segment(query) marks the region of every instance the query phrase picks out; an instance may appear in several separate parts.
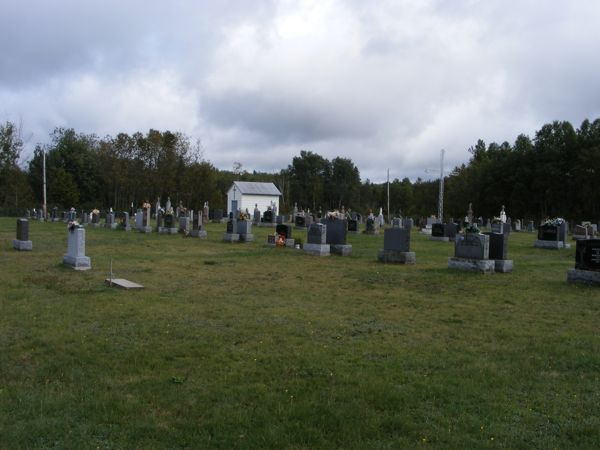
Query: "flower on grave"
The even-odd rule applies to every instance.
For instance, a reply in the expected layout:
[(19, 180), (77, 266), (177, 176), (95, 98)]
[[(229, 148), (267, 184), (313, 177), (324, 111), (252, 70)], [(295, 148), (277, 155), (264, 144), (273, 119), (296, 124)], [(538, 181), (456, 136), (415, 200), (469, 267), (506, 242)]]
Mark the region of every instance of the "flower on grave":
[(81, 226), (78, 221), (75, 220), (73, 221), (68, 222), (68, 227), (67, 227), (69, 231), (72, 231), (76, 229), (76, 228), (80, 228)]
[(469, 224), (469, 225), (465, 227), (465, 232), (468, 233), (475, 233), (479, 234), (480, 232), (480, 231), (477, 225), (473, 223), (474, 224)]
[(94, 208), (91, 212), (92, 216), (94, 214), (98, 215), (100, 212), (99, 210), (95, 208), (95, 210)]
[(171, 217), (174, 213), (174, 211), (172, 207), (171, 207), (165, 211), (165, 215), (171, 215)]
[(280, 234), (276, 236), (276, 246), (280, 247), (284, 247), (285, 245), (285, 236), (282, 234)]
[(493, 220), (492, 218), (491, 223), (496, 224), (502, 223), (502, 221), (500, 217), (493, 217)]
[(151, 204), (149, 202), (145, 202), (142, 204), (142, 208), (145, 209), (149, 209), (151, 208)]
[(542, 224), (542, 226), (553, 226), (557, 227), (562, 225), (564, 223), (564, 219), (562, 218), (551, 218), (553, 219), (547, 218)]
[(249, 214), (245, 213), (247, 212), (240, 211), (239, 214), (238, 219), (241, 220), (249, 220)]

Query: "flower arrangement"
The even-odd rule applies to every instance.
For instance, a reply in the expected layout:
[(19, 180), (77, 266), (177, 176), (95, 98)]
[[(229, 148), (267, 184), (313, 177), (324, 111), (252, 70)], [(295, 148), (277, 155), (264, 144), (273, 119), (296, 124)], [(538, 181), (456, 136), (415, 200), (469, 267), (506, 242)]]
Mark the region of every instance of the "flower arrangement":
[(92, 216), (94, 214), (99, 215), (100, 211), (99, 210), (95, 208), (95, 210), (94, 208), (91, 212)]
[(561, 226), (564, 222), (564, 219), (562, 218), (551, 218), (553, 219), (547, 218), (542, 224), (542, 226), (552, 226), (557, 227)]
[(475, 223), (471, 224), (468, 224), (465, 228), (465, 232), (468, 233), (480, 233), (480, 231), (478, 227)]
[(78, 221), (74, 220), (69, 222), (67, 227), (69, 231), (72, 231), (76, 229), (81, 227), (81, 226)]
[(245, 212), (240, 211), (238, 216), (239, 220), (249, 220), (250, 218), (249, 214), (248, 214)]
[(142, 206), (143, 209), (149, 209), (151, 208), (151, 204), (147, 201), (143, 203)]
[(491, 221), (491, 223), (496, 224), (502, 223), (502, 219), (499, 217), (493, 217)]
[(276, 246), (279, 247), (284, 247), (285, 245), (285, 238), (283, 234), (279, 234), (276, 238)]

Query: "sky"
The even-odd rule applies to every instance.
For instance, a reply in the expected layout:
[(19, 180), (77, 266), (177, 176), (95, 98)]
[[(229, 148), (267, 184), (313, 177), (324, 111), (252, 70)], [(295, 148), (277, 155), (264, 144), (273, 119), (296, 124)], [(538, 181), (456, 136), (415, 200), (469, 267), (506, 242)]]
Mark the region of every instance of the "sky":
[(478, 141), (512, 143), (521, 132), (533, 138), (542, 125), (557, 120), (568, 120), (577, 128), (585, 118), (600, 118), (600, 31), (600, 3), (596, 0), (432, 0), (314, 1), (260, 0), (184, 1), (126, 0), (3, 0), (0, 17), (0, 120), (21, 124), (26, 145), (22, 158), (25, 163), (36, 144), (47, 144), (55, 127), (73, 128), (78, 132), (102, 136), (156, 129), (182, 132), (201, 142), (202, 157), (221, 169), (231, 170), (238, 161), (244, 170), (274, 172), (287, 167), (302, 149), (330, 158), (349, 157), (360, 170), (362, 180), (385, 181), (387, 168), (391, 178), (437, 178), (441, 148), (445, 150), (445, 170), (469, 161), (468, 149)]

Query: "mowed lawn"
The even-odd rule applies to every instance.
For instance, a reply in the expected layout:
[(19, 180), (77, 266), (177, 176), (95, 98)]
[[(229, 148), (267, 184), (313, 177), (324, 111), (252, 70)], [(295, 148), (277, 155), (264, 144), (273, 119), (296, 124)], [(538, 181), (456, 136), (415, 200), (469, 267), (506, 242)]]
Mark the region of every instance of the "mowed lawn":
[[(512, 233), (508, 253), (515, 266), (512, 274), (485, 275), (447, 270), (447, 258), (453, 254), (453, 243), (432, 242), (413, 229), (412, 246), (418, 260), (415, 266), (383, 265), (377, 261), (377, 251), (383, 247), (383, 236), (349, 235), (353, 256), (317, 258), (296, 250), (265, 247), (267, 229), (253, 227), (256, 242), (235, 245), (220, 242), (226, 225), (209, 224), (207, 240), (87, 227), (86, 253), (92, 260), (92, 271), (77, 272), (61, 264), (67, 241), (66, 224), (30, 222), (31, 253), (12, 250), (16, 219), (3, 217), (0, 221), (0, 449), (39, 448), (66, 449), (328, 448), (361, 449), (432, 448), (598, 448), (600, 444), (600, 288), (567, 284), (566, 271), (574, 265), (574, 250), (533, 249), (534, 233)], [(112, 261), (115, 276), (145, 285), (143, 291), (125, 291), (103, 285)]]

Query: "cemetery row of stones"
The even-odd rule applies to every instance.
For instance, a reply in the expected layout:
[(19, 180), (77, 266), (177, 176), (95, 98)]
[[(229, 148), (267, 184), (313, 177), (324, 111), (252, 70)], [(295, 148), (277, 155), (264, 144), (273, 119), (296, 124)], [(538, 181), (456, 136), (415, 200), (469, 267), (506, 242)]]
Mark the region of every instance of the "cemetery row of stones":
[[(454, 256), (448, 259), (448, 268), (489, 273), (497, 272), (506, 273), (513, 271), (513, 261), (508, 258), (508, 242), (510, 231), (505, 222), (493, 224), (491, 232), (481, 233), (474, 220), (461, 231), (459, 224), (431, 223), (431, 238), (436, 239), (439, 232), (449, 234), (454, 242)], [(307, 241), (302, 247), (303, 251), (311, 255), (327, 256), (332, 253), (347, 256), (352, 255), (352, 246), (347, 243), (347, 233), (359, 232), (350, 230), (349, 219), (338, 213), (331, 213), (317, 222), (312, 222), (307, 228)], [(410, 238), (413, 225), (410, 219), (395, 218), (392, 222), (392, 228), (384, 228), (384, 248), (378, 253), (378, 259), (385, 263), (416, 264), (416, 254), (410, 250)], [(577, 240), (575, 268), (568, 270), (568, 281), (600, 284), (600, 240), (588, 237)], [(70, 221), (68, 228), (68, 250), (63, 259), (64, 263), (79, 270), (91, 269), (90, 259), (85, 254), (85, 227), (75, 221)], [(538, 237), (534, 245), (540, 248), (569, 248), (566, 238), (568, 226), (561, 218), (543, 223), (538, 230)], [(206, 232), (203, 227), (204, 211), (191, 212), (191, 218), (187, 212), (179, 217), (179, 227), (168, 221), (172, 214), (166, 214), (162, 223), (160, 210), (157, 219), (157, 231), (171, 234), (180, 231), (189, 233), (190, 221), (197, 237), (206, 237)], [(244, 212), (235, 217), (231, 217), (227, 222), (223, 240), (229, 242), (253, 242), (252, 222)], [(292, 236), (292, 224), (275, 223), (275, 233), (268, 235), (267, 245), (300, 248)], [(28, 234), (28, 219), (18, 219), (17, 224), (17, 237), (13, 242), (13, 247), (18, 250), (33, 250)], [(149, 206), (136, 213), (136, 227), (142, 232), (151, 232)], [(373, 217), (367, 217), (365, 234), (377, 235), (381, 224)], [(113, 217), (109, 214), (104, 225), (108, 228), (113, 228)], [(443, 236), (446, 241), (450, 241), (450, 236)]]

